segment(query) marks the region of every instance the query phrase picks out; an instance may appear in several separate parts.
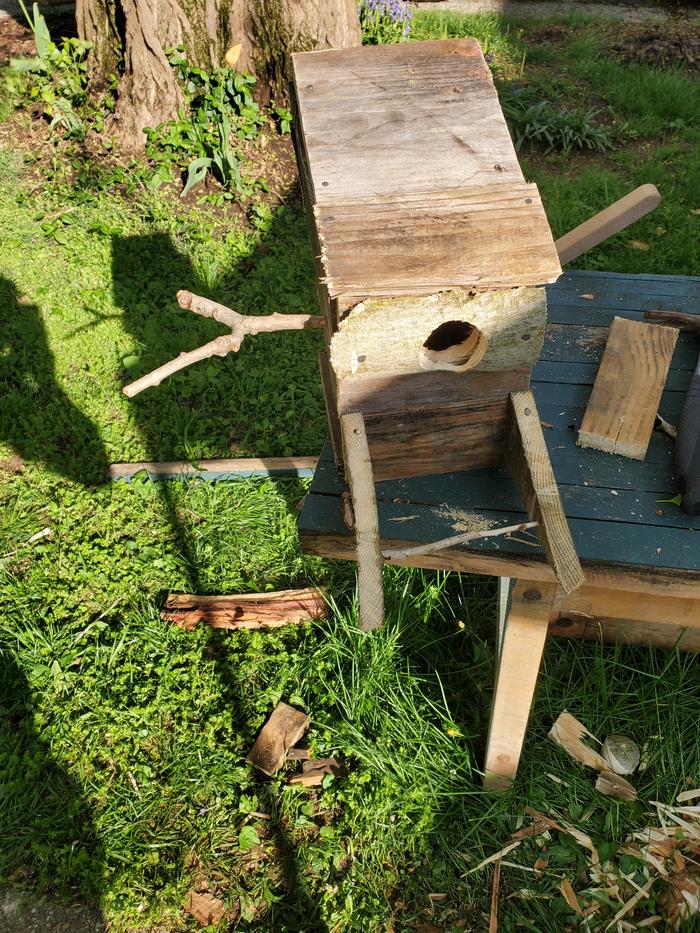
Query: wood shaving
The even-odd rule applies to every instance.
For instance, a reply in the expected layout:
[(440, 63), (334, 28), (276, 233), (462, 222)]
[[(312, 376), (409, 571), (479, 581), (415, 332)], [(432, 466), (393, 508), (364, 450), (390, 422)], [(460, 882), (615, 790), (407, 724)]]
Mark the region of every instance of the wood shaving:
[(439, 517), (451, 523), (451, 527), (454, 531), (461, 532), (467, 532), (488, 530), (494, 526), (494, 522), (484, 518), (480, 513), (471, 513), (461, 509), (448, 507), (446, 504), (439, 507), (436, 511)]

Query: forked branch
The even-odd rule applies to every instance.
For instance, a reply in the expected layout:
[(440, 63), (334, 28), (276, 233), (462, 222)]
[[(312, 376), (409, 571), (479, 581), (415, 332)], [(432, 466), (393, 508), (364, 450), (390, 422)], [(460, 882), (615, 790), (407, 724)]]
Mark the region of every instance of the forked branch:
[(194, 350), (185, 352), (123, 388), (124, 394), (131, 398), (150, 387), (159, 385), (168, 376), (195, 363), (213, 356), (223, 356), (239, 350), (245, 336), (266, 332), (309, 329), (324, 326), (326, 320), (320, 315), (297, 315), (276, 313), (260, 316), (243, 315), (223, 305), (181, 289), (177, 294), (178, 303), (182, 308), (212, 319), (230, 328), (231, 333), (217, 338)]

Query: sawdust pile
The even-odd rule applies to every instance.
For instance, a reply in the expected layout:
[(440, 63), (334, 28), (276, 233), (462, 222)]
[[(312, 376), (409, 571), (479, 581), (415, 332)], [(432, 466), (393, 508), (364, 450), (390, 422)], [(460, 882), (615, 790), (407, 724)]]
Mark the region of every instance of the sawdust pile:
[(441, 506), (436, 510), (439, 517), (451, 523), (451, 527), (455, 532), (462, 533), (485, 531), (494, 527), (494, 523), (477, 513), (471, 513), (458, 508), (451, 508), (445, 504)]

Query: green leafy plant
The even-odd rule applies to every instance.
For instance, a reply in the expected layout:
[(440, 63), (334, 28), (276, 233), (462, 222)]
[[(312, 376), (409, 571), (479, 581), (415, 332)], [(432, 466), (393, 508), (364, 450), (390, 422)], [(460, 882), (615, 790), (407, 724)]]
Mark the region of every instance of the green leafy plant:
[(79, 111), (86, 104), (87, 66), (86, 57), (92, 44), (75, 38), (63, 38), (58, 45), (52, 39), (45, 20), (35, 2), (30, 16), (22, 0), (20, 4), (29, 25), (34, 35), (37, 54), (33, 59), (13, 59), (10, 63), (10, 71), (17, 79), (10, 85), (21, 101), (25, 98), (42, 105), (45, 116), (49, 119), (51, 129), (61, 127), (68, 136), (83, 139), (86, 132), (86, 121)]
[(587, 149), (603, 152), (612, 148), (612, 140), (607, 131), (593, 122), (597, 112), (594, 108), (556, 108), (547, 100), (534, 100), (533, 91), (510, 87), (500, 93), (501, 105), (517, 148), (528, 142), (544, 145), (546, 153), (557, 150), (567, 153), (574, 149)]
[(176, 119), (167, 121), (155, 128), (146, 128), (147, 141), (146, 152), (155, 170), (152, 175), (155, 186), (170, 179), (172, 167), (176, 166), (186, 174), (182, 197), (211, 173), (230, 196), (251, 194), (256, 186), (255, 180), (246, 177), (241, 170), (242, 159), (240, 148), (234, 145), (233, 140), (250, 140), (255, 138), (266, 119), (251, 94), (256, 80), (250, 75), (222, 68), (209, 72), (189, 64), (178, 49), (170, 53), (170, 59), (184, 85), (185, 101)]

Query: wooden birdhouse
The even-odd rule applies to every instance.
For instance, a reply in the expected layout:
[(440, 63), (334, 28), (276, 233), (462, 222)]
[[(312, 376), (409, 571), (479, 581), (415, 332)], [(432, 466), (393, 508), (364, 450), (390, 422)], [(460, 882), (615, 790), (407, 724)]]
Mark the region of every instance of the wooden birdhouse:
[(328, 324), (328, 352), (320, 361), (336, 458), (343, 461), (339, 417), (348, 412), (363, 413), (375, 480), (433, 474), (494, 465), (504, 461), (510, 393), (529, 389), (530, 369), (541, 351), (546, 322), (545, 284), (556, 280), (562, 270), (536, 185), (525, 182), (488, 68), (476, 39), (459, 39), (297, 54), (293, 57), (296, 122), (295, 138), (305, 201), (315, 239), (319, 296)]
[[(491, 75), (476, 39), (457, 39), (295, 54), (293, 58), (295, 141), (304, 199), (314, 241), (319, 299), (327, 322), (327, 351), (321, 355), (321, 372), (336, 461), (346, 471), (357, 516), (356, 530), (362, 621), (368, 628), (381, 622), (381, 559), (374, 501), (374, 481), (451, 472), (497, 465), (507, 461), (564, 591), (576, 588), (583, 580), (554, 479), (533, 396), (529, 391), (531, 368), (541, 352), (546, 323), (545, 285), (561, 275), (560, 262), (537, 187), (525, 181), (498, 100)], [(363, 592), (375, 594), (375, 605), (363, 613)]]

